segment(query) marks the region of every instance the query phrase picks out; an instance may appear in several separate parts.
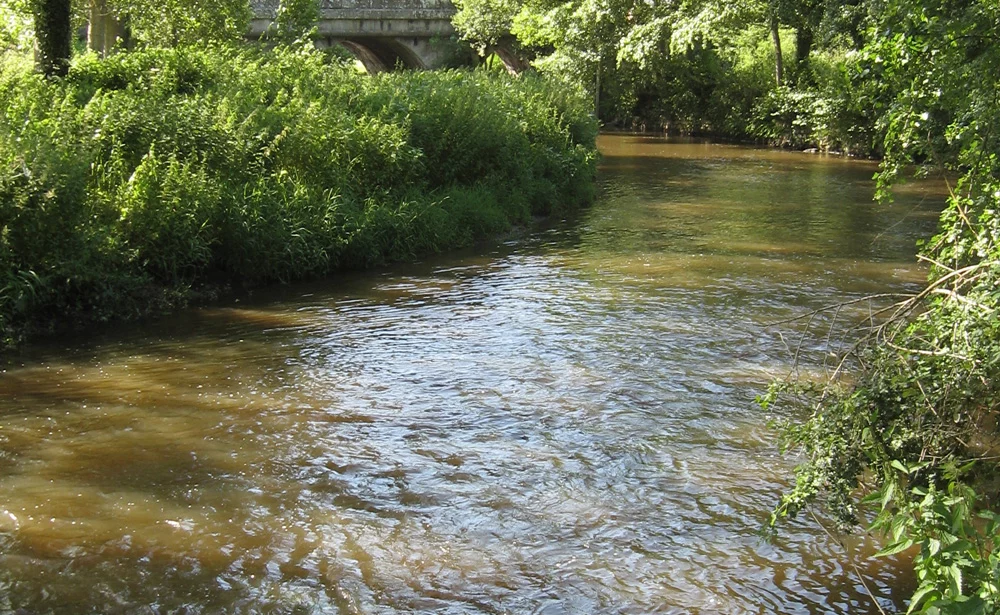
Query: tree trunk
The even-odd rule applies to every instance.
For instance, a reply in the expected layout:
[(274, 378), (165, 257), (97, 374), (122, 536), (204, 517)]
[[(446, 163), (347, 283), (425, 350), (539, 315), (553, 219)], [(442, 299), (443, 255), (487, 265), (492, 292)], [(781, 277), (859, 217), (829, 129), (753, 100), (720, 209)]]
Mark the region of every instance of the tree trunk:
[(119, 18), (108, 5), (106, 0), (90, 0), (90, 9), (88, 33), (88, 48), (98, 53), (102, 57), (106, 57), (114, 50), (116, 46), (126, 48), (130, 46), (128, 29), (124, 20)]
[(95, 52), (99, 53), (102, 57), (106, 55), (106, 17), (108, 13), (106, 4), (106, 0), (90, 0), (88, 27), (88, 49)]
[(121, 50), (133, 50), (135, 45), (130, 25), (130, 20), (127, 14), (113, 17), (114, 32), (115, 42)]
[(799, 70), (803, 69), (808, 61), (814, 41), (814, 34), (811, 26), (804, 25), (797, 29), (796, 38), (796, 58), (795, 56), (796, 65)]
[(595, 108), (594, 115), (596, 120), (600, 121), (600, 108), (601, 86), (601, 67), (600, 60), (598, 60), (595, 75), (595, 102), (594, 100)]
[(530, 63), (524, 59), (516, 52), (513, 37), (505, 37), (487, 48), (487, 56), (494, 54), (501, 60), (509, 74), (517, 76), (530, 68)]
[(48, 77), (64, 76), (68, 72), (71, 53), (71, 9), (70, 0), (36, 0), (34, 4), (34, 21), (36, 36), (36, 68)]
[(772, 8), (769, 18), (769, 26), (775, 54), (775, 77), (777, 86), (781, 86), (783, 82), (784, 71), (780, 37), (778, 19)]

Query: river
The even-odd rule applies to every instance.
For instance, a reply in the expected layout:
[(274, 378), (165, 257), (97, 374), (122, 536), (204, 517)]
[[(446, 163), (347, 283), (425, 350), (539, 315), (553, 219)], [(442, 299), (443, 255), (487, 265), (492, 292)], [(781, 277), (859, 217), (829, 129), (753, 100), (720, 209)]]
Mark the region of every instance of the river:
[[(913, 259), (916, 240), (932, 232), (942, 195), (910, 189), (889, 206), (871, 203), (873, 163), (796, 153), (625, 136), (602, 136), (598, 202), (577, 216), (492, 246), (385, 269), (263, 291), (162, 319), (34, 345), (9, 358), (0, 378), (0, 613), (438, 613), (443, 614), (870, 613), (899, 606), (912, 589), (903, 560), (872, 560), (870, 539), (834, 539), (811, 517), (788, 523), (768, 542), (758, 533), (790, 477), (795, 460), (779, 456), (769, 417), (753, 401), (773, 377), (788, 374), (801, 325), (774, 323), (828, 304), (881, 292), (914, 290), (926, 274)], [(799, 356), (804, 373), (823, 373), (824, 348), (810, 337)], [(812, 329), (821, 342), (828, 319)]]

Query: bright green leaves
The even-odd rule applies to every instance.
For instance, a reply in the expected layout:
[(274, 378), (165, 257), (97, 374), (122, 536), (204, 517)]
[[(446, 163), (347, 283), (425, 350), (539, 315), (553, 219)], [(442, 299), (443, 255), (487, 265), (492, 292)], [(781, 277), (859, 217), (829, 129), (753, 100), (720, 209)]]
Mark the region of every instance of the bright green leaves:
[(157, 278), (172, 284), (185, 283), (211, 262), (213, 245), (217, 242), (216, 229), (212, 222), (218, 218), (223, 201), (221, 184), (198, 158), (182, 159), (175, 154), (158, 155), (152, 146), (125, 183), (117, 185), (109, 196), (110, 204), (121, 212), (122, 245), (135, 246), (129, 255), (133, 266), (151, 273)]
[(871, 331), (856, 356), (860, 374), (849, 394), (834, 386), (811, 398), (814, 412), (809, 421), (789, 431), (790, 441), (808, 457), (794, 491), (781, 502), (811, 502), (825, 496), (840, 519), (845, 518), (843, 503), (854, 501), (860, 489), (871, 494), (861, 500), (862, 512), (873, 516), (872, 529), (884, 535), (888, 543), (878, 555), (886, 556), (914, 551), (913, 565), (919, 585), (908, 606), (912, 613), (992, 613), (1000, 609), (997, 515), (989, 509), (997, 504), (998, 416), (1000, 409), (1000, 134), (1000, 48), (994, 43), (1000, 8), (995, 1), (946, 2), (892, 0), (876, 18), (875, 38), (861, 55), (859, 69), (880, 84), (872, 99), (884, 136), (885, 161), (879, 178), (883, 196), (910, 165), (958, 173), (935, 237), (924, 245), (923, 256), (933, 266), (926, 290), (896, 307), (891, 318)]
[[(996, 556), (994, 550), (997, 539), (996, 527), (985, 526), (974, 518), (972, 511), (976, 508), (976, 496), (970, 488), (959, 482), (950, 482), (945, 489), (914, 487), (910, 498), (903, 501), (902, 508), (891, 515), (886, 510), (876, 518), (876, 526), (888, 519), (892, 519), (893, 535), (904, 537), (900, 542), (919, 547), (919, 551), (914, 557), (914, 569), (919, 585), (910, 600), (908, 613), (992, 613), (996, 607)], [(898, 551), (887, 547), (877, 555), (887, 555)]]
[(0, 0), (0, 49), (15, 49), (25, 51), (32, 48), (34, 33), (31, 15), (31, 0)]
[(0, 336), (8, 340), (28, 328), (58, 322), (104, 320), (146, 313), (183, 301), (190, 288), (211, 280), (239, 283), (284, 281), (466, 245), (560, 207), (574, 207), (586, 201), (594, 174), (596, 129), (587, 99), (577, 90), (532, 75), (519, 78), (475, 72), (410, 72), (368, 76), (328, 63), (322, 52), (304, 47), (231, 47), (140, 50), (103, 59), (82, 57), (66, 79), (54, 84), (15, 64), (0, 65)]
[(271, 30), (267, 32), (267, 36), (282, 42), (291, 43), (297, 40), (306, 39), (320, 17), (320, 7), (319, 0), (280, 0)]
[(458, 10), (453, 19), (453, 23), (458, 32), (467, 40), (479, 47), (480, 52), (484, 53), (489, 46), (494, 45), (511, 35), (513, 22), (524, 4), (519, 0), (456, 0), (455, 5)]
[(171, 46), (176, 45), (239, 40), (246, 34), (252, 14), (248, 0), (216, 0), (209, 2), (198, 0), (117, 0), (112, 2), (118, 14), (128, 20), (135, 36), (141, 42), (156, 46), (160, 45)]

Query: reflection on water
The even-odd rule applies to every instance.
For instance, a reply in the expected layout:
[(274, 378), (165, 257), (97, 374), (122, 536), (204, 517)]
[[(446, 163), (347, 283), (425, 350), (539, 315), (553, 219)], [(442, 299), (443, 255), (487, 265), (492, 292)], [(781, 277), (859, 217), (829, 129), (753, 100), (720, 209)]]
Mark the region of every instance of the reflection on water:
[(756, 534), (790, 473), (753, 398), (772, 376), (789, 370), (789, 355), (769, 323), (822, 305), (875, 292), (912, 289), (925, 274), (912, 263), (913, 242), (933, 228), (938, 195), (911, 194), (890, 207), (870, 204), (872, 165), (832, 158), (625, 137), (602, 137), (601, 200), (578, 219), (486, 251), (294, 287), (88, 339), (25, 350), (0, 377), (0, 611), (150, 613), (875, 613), (851, 560), (886, 604), (902, 601), (898, 562), (866, 559), (875, 546), (854, 540), (842, 548), (811, 521), (791, 524), (769, 545)]

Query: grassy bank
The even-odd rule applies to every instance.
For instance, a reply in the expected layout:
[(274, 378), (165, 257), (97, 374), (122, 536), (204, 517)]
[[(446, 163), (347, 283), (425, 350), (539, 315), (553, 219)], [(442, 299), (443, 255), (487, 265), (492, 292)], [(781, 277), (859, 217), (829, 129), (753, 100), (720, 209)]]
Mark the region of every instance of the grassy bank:
[(293, 49), (262, 50), (220, 48), (212, 50), (150, 50), (101, 59), (78, 58), (66, 79), (52, 83), (31, 72), (27, 57), (8, 55), (0, 66), (0, 311), (0, 337), (6, 346), (32, 333), (96, 321), (136, 317), (178, 305), (205, 283), (257, 284), (323, 275), (344, 268), (360, 268), (469, 244), (555, 210), (579, 206), (591, 197), (596, 131), (585, 96), (534, 77), (511, 78), (472, 72), (428, 72), (364, 76), (326, 63), (319, 52)]

